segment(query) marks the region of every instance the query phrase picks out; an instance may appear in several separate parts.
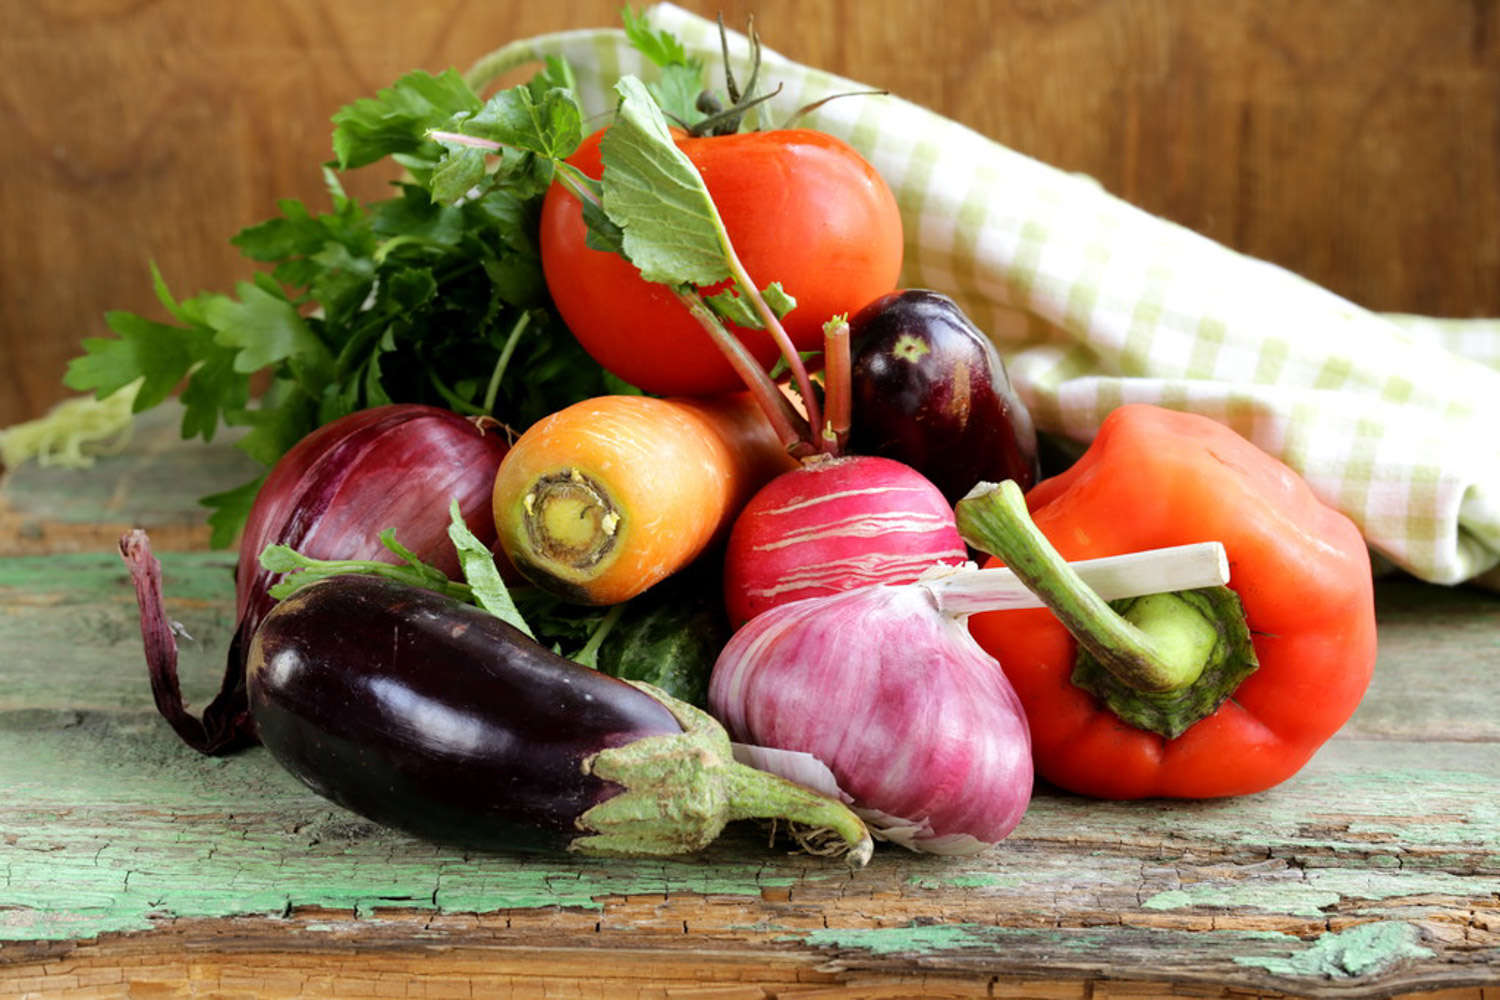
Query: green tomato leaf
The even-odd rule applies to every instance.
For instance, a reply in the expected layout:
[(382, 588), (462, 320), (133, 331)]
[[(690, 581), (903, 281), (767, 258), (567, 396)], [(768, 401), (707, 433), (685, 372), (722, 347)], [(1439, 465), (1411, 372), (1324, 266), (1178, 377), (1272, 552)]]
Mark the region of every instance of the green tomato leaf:
[(673, 141), (662, 113), (637, 77), (622, 77), (615, 88), (621, 99), (615, 123), (604, 135), (600, 144), (603, 167), (603, 210), (620, 229), (625, 253), (646, 280), (675, 285), (711, 286), (731, 277), (727, 259), (728, 235), (698, 170)]

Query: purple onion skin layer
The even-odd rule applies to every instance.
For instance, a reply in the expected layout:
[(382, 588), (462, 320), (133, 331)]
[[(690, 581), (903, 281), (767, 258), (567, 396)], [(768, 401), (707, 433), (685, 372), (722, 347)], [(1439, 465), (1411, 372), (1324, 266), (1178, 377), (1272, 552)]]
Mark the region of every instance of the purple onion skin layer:
[(397, 542), (453, 577), (459, 572), (457, 557), (448, 534), (450, 501), (456, 499), (468, 528), (487, 546), (496, 542), (490, 502), (494, 476), (508, 447), (505, 437), (449, 410), (413, 404), (395, 404), (355, 412), (325, 425), (298, 442), (275, 464), (257, 495), (241, 539), (236, 575), (237, 622), (219, 692), (197, 717), (183, 705), (176, 674), (177, 650), (162, 608), (159, 572), (145, 539), (122, 539), (122, 549), (136, 584), (151, 683), (158, 709), (188, 746), (210, 755), (226, 754), (258, 742), (245, 691), (245, 659), (250, 638), (275, 603), (267, 591), (280, 578), (260, 567), (259, 554), (271, 543), (285, 544), (311, 558), (398, 561), (378, 538), (387, 527), (395, 530)]
[(870, 587), (781, 605), (761, 614), (737, 631), (718, 659), (710, 680), (709, 705), (735, 741), (809, 753), (826, 763), (879, 837), (875, 813), (930, 827), (910, 842), (914, 849), (958, 853), (982, 849), (1007, 837), (1022, 817), (1032, 796), (1033, 772), (1029, 732), (1022, 705), (996, 661), (978, 646), (962, 621), (939, 611), (929, 590), (918, 584)]
[(997, 349), (949, 297), (929, 290), (915, 289), (890, 293), (868, 304), (851, 318), (853, 421), (847, 448), (852, 452), (885, 456), (909, 464), (935, 483), (949, 502), (954, 504), (979, 482), (1017, 481), (1025, 491), (1037, 480), (1039, 465), (1036, 431), (1029, 411), (1013, 388)]
[(662, 704), (633, 686), (555, 655), (489, 613), (435, 593), (367, 575), (346, 575), (310, 584), (283, 601), (265, 618), (250, 645), (247, 674), (250, 703), (262, 742), (281, 764), (316, 792), (369, 819), (432, 840), (485, 850), (563, 850), (579, 833), (577, 817), (620, 790), (614, 783), (583, 773), (586, 756), (651, 735), (682, 732), (679, 723)]
[(257, 496), (241, 538), (237, 571), (237, 616), (247, 639), (274, 602), (266, 592), (277, 579), (259, 565), (259, 555), (268, 544), (285, 544), (310, 558), (398, 561), (378, 537), (387, 526), (395, 529), (397, 541), (451, 577), (459, 575), (459, 560), (448, 536), (450, 498), (458, 498), (465, 522), (481, 541), (492, 547), (496, 539), (489, 500), (497, 467), (508, 449), (504, 434), (484, 431), (468, 418), (441, 408), (409, 404), (394, 404), (351, 413), (310, 433), (276, 463)]

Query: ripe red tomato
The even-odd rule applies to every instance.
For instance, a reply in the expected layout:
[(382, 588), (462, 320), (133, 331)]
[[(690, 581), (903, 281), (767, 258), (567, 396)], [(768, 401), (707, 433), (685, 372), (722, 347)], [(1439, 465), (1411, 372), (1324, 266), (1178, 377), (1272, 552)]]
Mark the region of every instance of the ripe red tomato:
[[(736, 251), (758, 288), (778, 280), (798, 304), (781, 322), (800, 351), (821, 349), (823, 324), (834, 315), (849, 313), (896, 287), (902, 260), (902, 226), (894, 196), (879, 174), (852, 147), (837, 138), (811, 130), (783, 130), (698, 138), (678, 134), (678, 144), (702, 175)], [(628, 261), (616, 254), (589, 249), (578, 200), (555, 183), (543, 202), (540, 231), (542, 262), (548, 288), (562, 317), (582, 346), (607, 370), (647, 392), (668, 395), (710, 394), (744, 387), (712, 341), (665, 285), (645, 281)], [(729, 327), (767, 368), (779, 355), (768, 333)], [(598, 146), (602, 130), (585, 139), (569, 161), (596, 179), (602, 171)]]

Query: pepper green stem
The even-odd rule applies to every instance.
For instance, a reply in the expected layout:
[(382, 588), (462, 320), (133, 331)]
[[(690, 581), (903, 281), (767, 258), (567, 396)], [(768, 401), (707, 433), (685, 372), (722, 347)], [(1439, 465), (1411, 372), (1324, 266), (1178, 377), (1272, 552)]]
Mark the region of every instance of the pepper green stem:
[(596, 753), (584, 762), (584, 772), (620, 785), (624, 790), (586, 811), (577, 822), (583, 833), (570, 847), (581, 853), (606, 856), (669, 856), (697, 851), (714, 841), (728, 822), (747, 819), (783, 819), (803, 827), (831, 831), (844, 843), (849, 861), (857, 867), (867, 863), (873, 852), (873, 841), (862, 820), (844, 804), (803, 786), (735, 761), (727, 732), (712, 716), (646, 683), (630, 681), (667, 707), (682, 726), (683, 732), (645, 738)]
[(1079, 577), (1030, 519), (1022, 492), (1016, 482), (1008, 480), (993, 489), (963, 498), (956, 509), (960, 533), (969, 544), (998, 556), (1050, 608), (1076, 638), (1110, 670), (1131, 685), (1146, 691), (1169, 691), (1194, 681), (1204, 666), (1203, 651), (1193, 638), (1197, 634), (1195, 624), (1165, 613), (1158, 615), (1152, 632), (1143, 631), (1115, 611)]
[(1125, 721), (1172, 738), (1216, 709), (1257, 666), (1242, 608), (1235, 593), (1224, 586), (1149, 594), (1110, 604), (1086, 584), (1031, 520), (1022, 491), (1014, 481), (979, 485), (954, 508), (961, 536), (973, 547), (996, 555), (1053, 613), (1077, 641), (1080, 651), (1072, 682), (1098, 696)]

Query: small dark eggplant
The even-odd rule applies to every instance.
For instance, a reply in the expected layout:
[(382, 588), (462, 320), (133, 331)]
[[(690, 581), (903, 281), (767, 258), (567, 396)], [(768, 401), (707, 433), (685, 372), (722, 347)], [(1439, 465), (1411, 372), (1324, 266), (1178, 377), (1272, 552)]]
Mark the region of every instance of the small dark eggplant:
[(927, 289), (892, 292), (868, 304), (851, 318), (853, 419), (848, 446), (851, 452), (886, 456), (914, 467), (938, 487), (950, 503), (956, 503), (979, 482), (1013, 480), (1027, 490), (1038, 477), (1038, 440), (1030, 413), (1013, 388), (997, 349), (949, 297)]
[(261, 742), (284, 767), (316, 792), (369, 819), (435, 841), (491, 850), (566, 850), (595, 855), (675, 855), (708, 845), (730, 820), (777, 817), (836, 832), (857, 864), (868, 859), (871, 848), (866, 827), (845, 806), (805, 788), (735, 762), (726, 732), (712, 717), (651, 687), (621, 681), (560, 657), (485, 611), (430, 591), (369, 575), (344, 575), (309, 584), (268, 613), (250, 644), (247, 678), (251, 708)]

